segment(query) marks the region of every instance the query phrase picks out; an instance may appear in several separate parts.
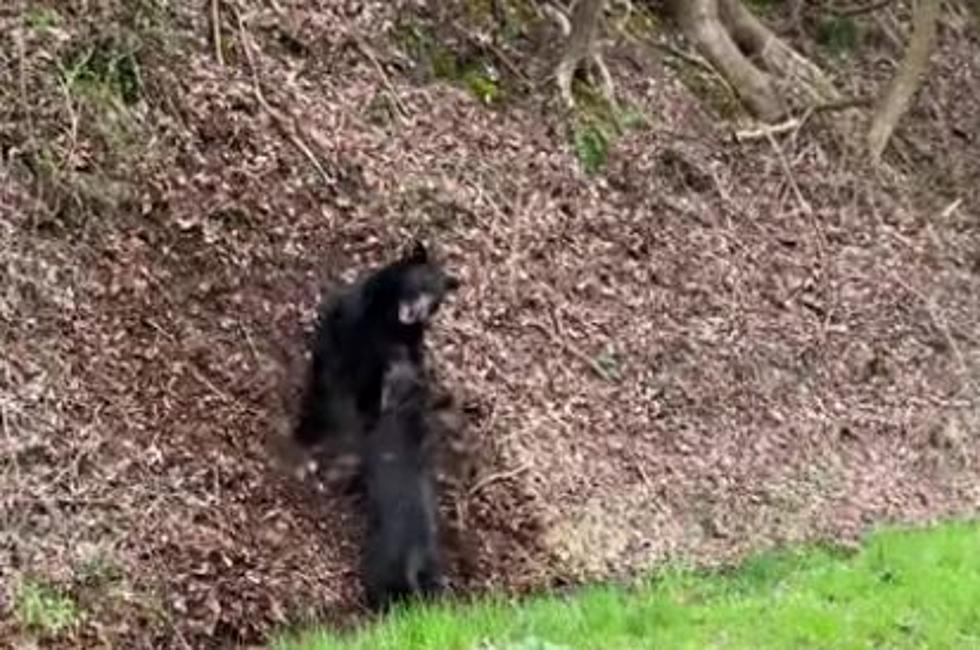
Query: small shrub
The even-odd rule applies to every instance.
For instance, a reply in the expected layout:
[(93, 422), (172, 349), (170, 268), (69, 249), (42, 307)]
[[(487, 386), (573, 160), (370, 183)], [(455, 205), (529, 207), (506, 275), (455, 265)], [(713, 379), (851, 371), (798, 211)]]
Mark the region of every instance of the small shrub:
[(44, 7), (30, 8), (24, 15), (24, 24), (31, 29), (39, 31), (47, 31), (61, 24), (61, 16), (57, 11), (51, 8)]
[(833, 55), (839, 56), (849, 53), (857, 48), (860, 37), (858, 26), (854, 20), (848, 17), (831, 16), (823, 19), (818, 26), (816, 37), (817, 42)]
[(488, 104), (500, 101), (502, 94), (498, 82), (498, 77), (492, 67), (485, 63), (470, 66), (463, 74), (463, 80), (471, 92), (481, 101)]
[(608, 101), (600, 94), (585, 85), (576, 82), (573, 86), (577, 103), (577, 114), (572, 126), (572, 144), (579, 160), (587, 174), (595, 174), (605, 166), (615, 140), (631, 129), (639, 128), (647, 124), (647, 119), (639, 110), (628, 105), (617, 105)]
[(587, 123), (574, 128), (574, 145), (578, 159), (587, 173), (594, 174), (601, 170), (605, 165), (608, 159), (609, 149), (609, 140), (600, 126), (594, 123)]
[(69, 57), (61, 71), (63, 80), (68, 87), (81, 92), (93, 99), (114, 104), (131, 105), (135, 104), (141, 96), (141, 82), (136, 48), (109, 38), (101, 40), (81, 51), (77, 51)]

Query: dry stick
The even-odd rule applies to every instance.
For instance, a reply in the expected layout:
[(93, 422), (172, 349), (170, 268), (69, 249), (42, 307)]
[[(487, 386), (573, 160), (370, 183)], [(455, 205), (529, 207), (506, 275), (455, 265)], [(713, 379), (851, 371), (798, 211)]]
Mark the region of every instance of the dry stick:
[(801, 208), (805, 214), (812, 214), (812, 208), (803, 196), (795, 177), (786, 158), (784, 153), (772, 133), (765, 133), (768, 139), (777, 156), (785, 176)]
[(70, 125), (69, 148), (63, 159), (63, 165), (58, 166), (73, 169), (74, 165), (73, 161), (77, 147), (79, 119), (73, 103), (70, 90), (65, 80), (59, 77), (58, 84), (61, 91), (64, 96), (65, 104), (69, 117)]
[[(37, 141), (34, 114), (28, 98), (27, 88), (26, 51), (25, 37), (22, 31), (18, 30), (20, 32), (16, 38), (18, 54), (18, 83), (19, 99), (21, 103), (21, 109), (24, 114), (27, 126), (27, 138), (32, 155), (37, 155), (39, 148)], [(37, 198), (41, 196), (43, 192), (42, 180), (39, 174), (35, 174)], [(32, 229), (37, 226), (37, 211), (32, 210), (30, 218)]]
[(492, 42), (482, 40), (454, 20), (451, 25), (457, 32), (461, 34), (479, 48), (487, 49), (510, 70), (513, 75), (529, 88), (533, 88), (534, 84), (532, 80), (497, 46)]
[(113, 508), (118, 507), (118, 499), (112, 498), (106, 498), (75, 496), (60, 497), (52, 496), (20, 497), (13, 496), (5, 499), (5, 503), (11, 505), (26, 506), (41, 505), (50, 510), (55, 506), (61, 507), (72, 506), (99, 506), (109, 508)]
[[(10, 464), (12, 468), (14, 481), (14, 485), (19, 487), (21, 484), (21, 470), (17, 451), (14, 444), (14, 439), (9, 427), (9, 416), (6, 403), (0, 403), (0, 423), (2, 423), (2, 427), (10, 449)], [(9, 371), (6, 373), (9, 386)]]
[(242, 18), (240, 9), (236, 9), (235, 13), (243, 46), (249, 65), (253, 82), (253, 91), (257, 100), (266, 112), (271, 116), (278, 127), (286, 137), (311, 163), (327, 185), (332, 185), (335, 183), (310, 148), (289, 125), (289, 121), (277, 110), (269, 104), (262, 92), (257, 69), (247, 38), (247, 32)]
[[(899, 25), (892, 23), (896, 22), (892, 11), (885, 13), (878, 13), (874, 15), (874, 21), (876, 25), (892, 46), (897, 50), (902, 50), (904, 46), (904, 40), (902, 32)], [(890, 62), (891, 62), (891, 57), (883, 57)]]
[(946, 341), (950, 348), (963, 376), (964, 383), (970, 383), (969, 370), (966, 364), (965, 359), (958, 345), (953, 337), (947, 322), (936, 313), (933, 303), (929, 298), (917, 289), (904, 281), (897, 273), (893, 272), (892, 275), (894, 281), (915, 297), (922, 302), (923, 305), (934, 325)]
[(406, 119), (409, 117), (410, 113), (398, 95), (390, 79), (372, 50), (362, 38), (356, 36), (355, 40), (359, 48), (372, 63), (378, 73), (385, 88), (399, 113), (401, 118)]
[[(642, 43), (644, 40), (653, 47), (684, 61), (702, 69), (715, 78), (728, 92), (733, 97), (738, 98), (737, 91), (730, 81), (704, 58), (696, 53), (683, 50), (665, 41), (660, 40), (646, 39), (636, 35), (629, 35), (635, 40)], [(623, 33), (628, 34), (625, 30)]]
[(513, 478), (529, 470), (531, 464), (523, 463), (515, 468), (508, 470), (493, 473), (480, 480), (469, 489), (468, 493), (470, 498), (493, 483)]
[(528, 323), (531, 327), (539, 330), (554, 343), (579, 360), (591, 369), (602, 379), (606, 381), (612, 381), (609, 373), (604, 370), (601, 365), (578, 348), (569, 342), (561, 339), (554, 333), (539, 323), (533, 321)]
[(212, 36), (216, 59), (219, 65), (224, 67), (225, 63), (222, 50), (221, 43), (220, 16), (220, 0), (211, 0), (210, 6), (211, 10)]
[(203, 372), (193, 363), (188, 363), (187, 366), (192, 376), (201, 384), (209, 390), (222, 401), (236, 405), (241, 405), (235, 398), (221, 390), (205, 376)]
[(963, 201), (962, 197), (959, 197), (954, 200), (945, 208), (944, 208), (940, 214), (940, 216), (943, 220), (947, 220), (959, 207)]
[(777, 135), (792, 131), (794, 134), (800, 130), (811, 117), (819, 113), (845, 110), (870, 106), (872, 102), (869, 98), (856, 97), (830, 102), (816, 104), (808, 107), (800, 117), (793, 117), (783, 122), (772, 125), (767, 125), (757, 129), (745, 130), (735, 132), (734, 136), (737, 142), (748, 141), (765, 137), (769, 135)]
[[(788, 182), (801, 208), (810, 220), (810, 224), (814, 232), (818, 256), (821, 262), (821, 266), (825, 272), (827, 267), (826, 256), (826, 248), (823, 234), (819, 227), (811, 206), (804, 198), (784, 152), (773, 135), (770, 133), (766, 135), (776, 153)], [(826, 312), (829, 321), (830, 308)], [(826, 272), (822, 274), (826, 280), (827, 276)]]
[(799, 129), (803, 124), (809, 114), (809, 110), (804, 116), (799, 118), (795, 117), (780, 123), (761, 127), (757, 129), (737, 131), (734, 133), (735, 141), (739, 143), (763, 138), (767, 138)]
[(840, 18), (852, 17), (867, 13), (871, 13), (884, 8), (895, 0), (880, 0), (864, 6), (859, 6), (843, 9), (831, 9), (831, 13)]
[(906, 54), (886, 93), (872, 119), (872, 123), (867, 135), (868, 150), (872, 161), (878, 162), (901, 117), (909, 108), (912, 98), (920, 86), (922, 74), (927, 67), (929, 57), (934, 45), (941, 2), (937, 0), (921, 0), (917, 3), (913, 16), (912, 32)]
[(244, 335), (257, 367), (262, 364), (260, 357), (249, 330), (239, 322), (238, 326)]

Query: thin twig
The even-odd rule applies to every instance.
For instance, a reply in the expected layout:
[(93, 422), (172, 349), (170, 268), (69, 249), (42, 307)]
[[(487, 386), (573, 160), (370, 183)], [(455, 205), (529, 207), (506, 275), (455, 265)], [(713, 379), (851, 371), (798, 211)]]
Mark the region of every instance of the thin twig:
[(765, 138), (795, 130), (801, 127), (806, 116), (806, 113), (803, 118), (791, 118), (783, 122), (777, 124), (764, 126), (756, 129), (736, 131), (734, 135), (736, 142), (742, 142)]
[(257, 68), (247, 37), (247, 33), (240, 9), (236, 9), (235, 13), (243, 46), (249, 65), (253, 82), (253, 91), (257, 100), (263, 108), (273, 119), (276, 124), (289, 141), (307, 158), (327, 185), (335, 185), (334, 181), (307, 144), (301, 139), (289, 122), (280, 112), (269, 104), (262, 91)]
[(260, 357), (249, 330), (242, 324), (238, 322), (238, 326), (244, 335), (257, 367), (259, 366), (261, 362)]
[(211, 10), (212, 36), (216, 59), (219, 66), (224, 67), (225, 63), (222, 50), (220, 20), (220, 0), (211, 0), (210, 6)]
[(358, 47), (362, 52), (371, 62), (377, 71), (385, 88), (392, 100), (401, 117), (407, 119), (411, 114), (401, 100), (390, 79), (371, 48), (363, 39), (359, 37), (355, 39)]
[(894, 1), (892, 0), (880, 0), (877, 2), (873, 2), (867, 5), (851, 7), (842, 9), (831, 9), (831, 13), (840, 18), (852, 17), (877, 11), (886, 7)]
[(943, 336), (949, 347), (963, 376), (964, 383), (969, 380), (969, 371), (961, 350), (953, 337), (947, 322), (937, 314), (932, 301), (920, 291), (904, 281), (898, 274), (893, 272), (892, 276), (895, 282), (919, 300), (922, 304), (938, 332)]
[(757, 129), (749, 129), (735, 132), (734, 136), (737, 142), (741, 142), (764, 138), (770, 135), (778, 135), (789, 132), (797, 133), (807, 122), (811, 117), (819, 113), (849, 110), (853, 108), (868, 107), (873, 103), (870, 98), (852, 97), (838, 101), (822, 103), (807, 107), (801, 116), (790, 118), (783, 122), (771, 125), (765, 125)]
[(64, 96), (66, 109), (68, 113), (70, 128), (68, 143), (68, 148), (59, 165), (59, 173), (64, 169), (75, 169), (74, 159), (78, 141), (78, 135), (79, 119), (72, 100), (71, 91), (66, 81), (63, 77), (59, 77), (58, 84), (59, 88)]
[(36, 136), (34, 120), (34, 111), (32, 111), (28, 99), (26, 62), (27, 58), (26, 49), (23, 32), (18, 29), (18, 35), (16, 39), (18, 54), (18, 83), (19, 97), (27, 126), (28, 140), (31, 143), (32, 151), (36, 151)]
[(197, 381), (210, 390), (223, 401), (233, 404), (239, 404), (238, 400), (221, 390), (203, 374), (203, 372), (192, 363), (186, 365)]
[(478, 481), (468, 490), (468, 496), (471, 497), (492, 484), (498, 482), (511, 479), (529, 470), (530, 464), (524, 463), (513, 469), (493, 473)]
[(592, 370), (602, 379), (606, 381), (611, 381), (612, 377), (598, 362), (591, 358), (576, 346), (564, 339), (557, 336), (554, 332), (550, 331), (541, 324), (533, 321), (528, 323), (531, 326), (545, 334), (552, 342), (579, 360), (586, 365)]
[(798, 184), (782, 149), (771, 132), (765, 134), (775, 152), (788, 182), (801, 208), (805, 214), (812, 214), (812, 208), (803, 196)]
[(119, 505), (118, 499), (114, 498), (40, 496), (34, 497), (20, 497), (14, 496), (3, 499), (4, 506), (32, 506), (41, 505), (51, 510), (52, 506), (62, 507), (71, 506), (90, 506), (115, 507)]
[(454, 20), (450, 23), (451, 27), (465, 38), (481, 49), (486, 49), (491, 53), (506, 67), (510, 70), (512, 74), (528, 87), (533, 87), (535, 83), (497, 46), (491, 42), (480, 38), (471, 32)]
[(962, 197), (959, 197), (954, 200), (945, 208), (944, 208), (940, 214), (940, 218), (945, 221), (959, 208), (963, 201)]
[[(14, 485), (21, 486), (21, 470), (14, 439), (9, 427), (9, 415), (6, 403), (0, 403), (0, 420), (10, 451), (10, 463), (14, 477)], [(9, 386), (9, 371), (7, 374)]]

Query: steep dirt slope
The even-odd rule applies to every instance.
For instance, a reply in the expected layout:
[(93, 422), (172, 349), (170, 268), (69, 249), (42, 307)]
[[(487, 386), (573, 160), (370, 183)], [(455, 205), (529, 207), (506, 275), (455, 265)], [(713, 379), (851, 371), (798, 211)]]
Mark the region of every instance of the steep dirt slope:
[[(394, 4), (297, 1), (221, 7), (225, 65), (215, 62), (209, 17), (195, 6), (174, 14), (129, 16), (149, 45), (139, 52), (141, 96), (106, 120), (104, 105), (60, 92), (52, 67), (113, 30), (63, 9), (63, 23), (44, 29), (11, 8), (3, 8), (4, 58), (0, 193), (0, 397), (2, 401), (0, 569), (0, 636), (22, 638), (14, 607), (17, 585), (41, 579), (69, 590), (87, 616), (62, 639), (66, 646), (217, 647), (258, 642), (275, 627), (315, 616), (345, 622), (357, 611), (359, 521), (350, 496), (292, 480), (275, 461), (302, 369), (303, 335), (325, 282), (393, 256), (411, 233), (433, 240), (465, 285), (440, 316), (430, 346), (438, 377), (455, 395), (443, 482), (455, 589), (528, 588), (644, 569), (675, 553), (710, 563), (783, 540), (820, 537), (848, 539), (878, 520), (922, 521), (980, 507), (980, 421), (975, 392), (980, 375), (980, 166), (976, 152), (980, 66), (973, 36), (947, 29), (928, 97), (910, 115), (903, 156), (882, 179), (841, 158), (820, 117), (781, 142), (782, 158), (764, 140), (740, 146), (666, 67), (634, 68), (628, 56), (614, 58), (621, 89), (650, 121), (618, 142), (603, 174), (589, 178), (580, 169), (553, 104), (530, 98), (490, 109), (452, 84), (417, 85), (384, 35), (397, 16)], [(40, 166), (41, 152), (60, 163), (55, 171)]]

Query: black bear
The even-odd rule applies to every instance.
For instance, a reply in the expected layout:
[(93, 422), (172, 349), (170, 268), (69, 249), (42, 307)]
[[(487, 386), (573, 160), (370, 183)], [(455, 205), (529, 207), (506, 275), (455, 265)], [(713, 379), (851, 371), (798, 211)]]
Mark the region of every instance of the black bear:
[(412, 351), (405, 345), (392, 351), (391, 362), (384, 374), (379, 416), (376, 424), (363, 438), (364, 479), (367, 520), (367, 538), (363, 561), (363, 577), (368, 606), (375, 610), (386, 610), (396, 601), (414, 596), (433, 597), (443, 588), (442, 569), (438, 543), (437, 496), (428, 448), (430, 440), (426, 422), (427, 391), (418, 364), (414, 363)]
[(304, 447), (309, 447), (337, 433), (358, 434), (372, 426), (378, 414), (383, 373), (394, 346), (404, 346), (412, 362), (421, 368), (423, 363), (423, 342), (425, 330), (447, 294), (457, 289), (460, 283), (431, 259), (425, 246), (417, 240), (411, 249), (399, 259), (369, 274), (341, 290), (321, 307), (314, 335), (310, 374), (295, 433), (296, 440)]

